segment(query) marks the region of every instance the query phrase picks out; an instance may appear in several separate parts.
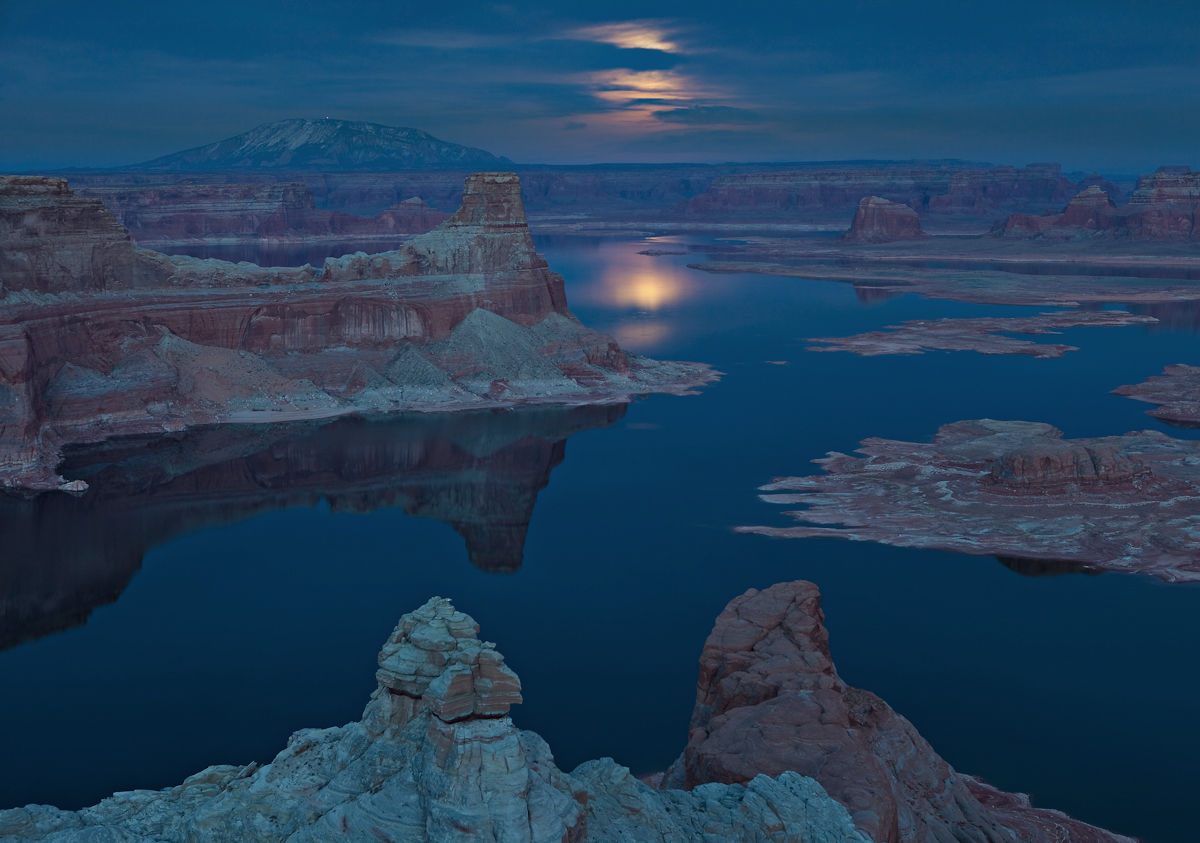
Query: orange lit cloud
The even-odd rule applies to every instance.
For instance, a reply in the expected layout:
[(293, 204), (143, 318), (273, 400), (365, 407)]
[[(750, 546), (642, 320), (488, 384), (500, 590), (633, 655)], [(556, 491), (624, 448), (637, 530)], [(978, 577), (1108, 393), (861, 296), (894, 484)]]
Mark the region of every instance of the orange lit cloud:
[(668, 34), (661, 22), (650, 20), (636, 20), (585, 27), (571, 31), (568, 36), (576, 39), (611, 44), (624, 49), (648, 49), (671, 53), (680, 52), (678, 45), (668, 39)]

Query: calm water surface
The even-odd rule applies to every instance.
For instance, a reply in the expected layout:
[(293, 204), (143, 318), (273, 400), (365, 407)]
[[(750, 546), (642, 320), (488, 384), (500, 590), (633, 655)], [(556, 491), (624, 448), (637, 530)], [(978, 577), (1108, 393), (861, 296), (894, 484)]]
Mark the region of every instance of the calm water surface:
[(1197, 362), (1194, 320), (1180, 317), (1156, 328), (1072, 329), (1061, 340), (1082, 349), (1055, 360), (948, 353), (873, 358), (804, 352), (807, 337), (852, 334), (917, 317), (1027, 314), (1027, 310), (898, 297), (864, 303), (849, 285), (760, 276), (711, 276), (685, 268), (697, 255), (649, 257), (636, 252), (701, 241), (547, 238), (538, 246), (567, 280), (569, 300), (578, 316), (642, 354), (710, 362), (727, 375), (696, 397), (651, 397), (624, 408), (586, 408), (341, 422), (323, 427), (205, 431), (156, 442), (130, 442), (73, 457), (67, 473), (93, 483), (88, 495), (0, 505), (5, 554), (0, 566), (0, 678), (0, 806), (38, 802), (76, 808), (119, 790), (170, 786), (209, 764), (270, 760), (297, 728), (336, 725), (357, 719), (374, 683), (375, 654), (400, 615), (439, 593), (476, 618), (523, 680), (525, 699), (513, 719), (547, 738), (563, 768), (606, 754), (642, 773), (665, 768), (684, 746), (702, 643), (725, 602), (747, 589), (804, 577), (821, 586), (835, 661), (847, 682), (875, 691), (905, 715), (953, 766), (1097, 824), (1157, 843), (1193, 840), (1200, 711), (1200, 590), (1120, 574), (1023, 577), (993, 559), (825, 540), (777, 540), (733, 534), (735, 524), (788, 524), (778, 508), (758, 501), (755, 488), (779, 474), (812, 473), (810, 460), (872, 436), (925, 441), (944, 423), (978, 417), (1048, 421), (1076, 437), (1154, 428), (1190, 438), (1143, 415), (1144, 405), (1108, 393), (1178, 362)]

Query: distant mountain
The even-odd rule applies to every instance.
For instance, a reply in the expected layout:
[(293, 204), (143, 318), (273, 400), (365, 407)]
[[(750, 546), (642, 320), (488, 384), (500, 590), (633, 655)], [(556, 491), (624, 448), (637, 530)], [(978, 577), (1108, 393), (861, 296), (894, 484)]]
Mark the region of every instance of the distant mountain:
[(442, 141), (421, 130), (338, 120), (288, 119), (266, 124), (221, 142), (179, 152), (136, 165), (136, 169), (172, 171), (257, 170), (285, 170), (374, 171), (451, 166), (491, 169), (511, 166), (509, 159), (495, 156), (485, 151)]

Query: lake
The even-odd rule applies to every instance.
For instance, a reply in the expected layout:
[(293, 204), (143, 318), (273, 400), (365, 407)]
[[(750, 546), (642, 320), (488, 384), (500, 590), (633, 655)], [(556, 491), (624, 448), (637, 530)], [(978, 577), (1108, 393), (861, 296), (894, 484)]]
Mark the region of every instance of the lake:
[[(873, 436), (928, 442), (940, 424), (981, 417), (1051, 422), (1073, 438), (1152, 428), (1190, 439), (1200, 433), (1165, 426), (1110, 390), (1196, 358), (1195, 318), (1173, 318), (1151, 327), (1073, 329), (1037, 340), (1080, 346), (1060, 359), (952, 353), (867, 358), (805, 351), (807, 337), (849, 335), (910, 319), (1033, 314), (1042, 309), (963, 304), (902, 295), (873, 300), (846, 284), (753, 275), (709, 275), (685, 267), (720, 245), (694, 237), (624, 239), (546, 237), (537, 246), (567, 281), (568, 301), (581, 319), (639, 354), (712, 363), (725, 376), (693, 397), (654, 396), (625, 407), (557, 408), (365, 420), (265, 429), (219, 429), (113, 445), (71, 455), (65, 473), (93, 484), (82, 498), (57, 495), (0, 504), (5, 546), (0, 587), (32, 598), (8, 603), (0, 620), (0, 743), (0, 806), (38, 802), (78, 809), (115, 791), (169, 786), (210, 764), (268, 762), (294, 730), (355, 721), (374, 687), (375, 654), (399, 618), (436, 593), (474, 617), (522, 680), (526, 702), (514, 709), (514, 721), (546, 737), (561, 768), (607, 755), (641, 773), (664, 769), (685, 746), (701, 647), (719, 611), (744, 590), (804, 578), (821, 587), (834, 659), (843, 678), (889, 701), (956, 768), (1098, 825), (1155, 843), (1192, 840), (1200, 735), (1186, 725), (1200, 720), (1200, 590), (1126, 574), (1027, 576), (989, 558), (826, 540), (775, 540), (732, 533), (734, 525), (793, 523), (755, 490), (776, 476), (815, 473), (811, 460)], [(641, 249), (686, 250), (692, 254), (644, 256)]]

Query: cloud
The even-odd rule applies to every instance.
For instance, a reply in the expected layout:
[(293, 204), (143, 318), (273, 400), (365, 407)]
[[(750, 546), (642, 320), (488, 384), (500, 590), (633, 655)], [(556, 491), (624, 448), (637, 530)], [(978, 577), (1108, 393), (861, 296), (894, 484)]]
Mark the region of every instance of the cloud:
[(611, 44), (624, 49), (639, 49), (654, 50), (670, 53), (681, 52), (680, 48), (675, 42), (668, 40), (669, 34), (666, 22), (658, 20), (632, 20), (584, 27), (568, 31), (565, 36), (571, 39)]
[(652, 112), (652, 116), (663, 122), (669, 123), (691, 125), (748, 124), (763, 122), (763, 118), (755, 112), (745, 109), (727, 106), (690, 106)]

